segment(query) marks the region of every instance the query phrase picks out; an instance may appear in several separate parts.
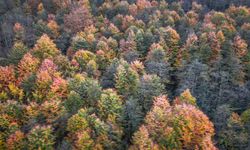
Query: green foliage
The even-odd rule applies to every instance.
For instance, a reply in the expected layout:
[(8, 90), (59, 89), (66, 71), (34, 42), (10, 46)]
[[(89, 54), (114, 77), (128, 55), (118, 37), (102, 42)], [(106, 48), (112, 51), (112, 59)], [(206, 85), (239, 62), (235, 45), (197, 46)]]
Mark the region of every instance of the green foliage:
[[(114, 129), (109, 128), (108, 124), (102, 121), (93, 114), (88, 110), (84, 109), (80, 109), (77, 114), (74, 115), (68, 120), (67, 129), (69, 132), (69, 139), (75, 148), (80, 149), (99, 149), (97, 148), (106, 149), (114, 149), (119, 145), (115, 145), (118, 143), (116, 143), (118, 139), (117, 135), (113, 133), (116, 130)], [(114, 138), (114, 141), (110, 140)]]
[(28, 145), (29, 149), (34, 149), (49, 150), (53, 150), (53, 146), (55, 142), (51, 127), (47, 126), (36, 126), (28, 133), (27, 137), (28, 141)]
[(72, 77), (74, 75), (76, 68), (73, 66), (72, 65), (67, 57), (63, 55), (60, 55), (54, 58), (54, 62), (58, 67), (58, 71), (63, 75), (61, 76), (68, 77)]
[[(90, 66), (89, 62), (92, 62), (93, 65), (93, 61), (95, 63), (96, 58), (95, 54), (92, 53), (92, 52), (85, 50), (80, 50), (76, 52), (74, 56), (72, 61), (77, 64), (74, 65), (79, 66), (81, 72), (82, 71), (88, 71), (86, 70), (91, 68), (89, 68)], [(95, 68), (93, 69), (96, 69), (96, 65)]]
[(235, 113), (232, 113), (230, 117), (228, 119), (226, 123), (226, 127), (219, 132), (219, 141), (220, 145), (226, 149), (234, 149), (239, 148), (243, 149), (247, 147), (248, 146), (248, 142), (249, 136), (247, 133), (247, 131), (244, 127), (242, 123), (242, 121), (239, 115)]
[[(0, 117), (0, 149), (20, 150), (27, 149), (79, 149), (100, 150), (105, 149), (112, 150), (129, 149), (133, 150), (184, 149), (207, 149), (211, 150), (220, 149), (249, 149), (250, 125), (249, 117), (250, 73), (250, 14), (248, 1), (224, 0), (217, 1), (205, 0), (185, 0), (179, 1), (169, 0), (165, 1), (161, 0), (79, 0), (75, 1), (65, 0), (14, 0), (0, 1), (0, 62)], [(163, 94), (167, 94), (173, 100), (169, 100)]]
[(76, 91), (74, 92), (78, 93), (84, 102), (85, 106), (92, 106), (92, 107), (96, 106), (97, 102), (100, 98), (101, 94), (101, 90), (102, 90), (97, 80), (91, 78), (87, 78), (80, 76), (82, 75), (77, 75), (77, 76), (70, 80), (69, 83), (69, 90)]
[(101, 96), (100, 100), (98, 104), (100, 117), (104, 119), (105, 120), (110, 116), (115, 116), (117, 118), (121, 116), (122, 110), (122, 101), (120, 97), (118, 96), (116, 92), (111, 89), (107, 89), (106, 91), (105, 89), (101, 95)]
[(86, 129), (89, 125), (88, 122), (85, 117), (87, 116), (86, 110), (82, 109), (80, 109), (77, 114), (73, 116), (68, 120), (67, 129), (69, 131), (74, 133), (74, 132), (86, 130)]
[[(150, 51), (147, 56), (147, 59), (145, 63), (146, 70), (148, 74), (155, 74), (161, 78), (162, 83), (166, 84), (170, 82), (170, 73), (171, 69), (170, 65), (167, 61), (167, 57), (166, 53), (162, 48), (160, 45), (159, 48), (155, 48)], [(158, 46), (157, 44), (156, 46)]]
[(139, 99), (132, 97), (131, 97), (127, 100), (126, 101), (124, 111), (122, 118), (123, 123), (122, 125), (125, 131), (125, 137), (128, 138), (132, 137), (133, 133), (138, 129), (140, 124), (143, 120), (144, 118), (144, 114), (142, 108), (142, 107), (139, 102)]
[(57, 48), (55, 44), (53, 42), (48, 36), (49, 35), (43, 34), (40, 38), (36, 43), (35, 47), (33, 48), (32, 52), (34, 56), (40, 59), (51, 58), (49, 57), (54, 57), (59, 54), (60, 54), (60, 52)]
[(246, 124), (246, 123), (250, 122), (250, 109), (248, 109), (244, 111), (241, 115), (242, 122)]
[(71, 91), (68, 96), (67, 100), (64, 103), (64, 105), (67, 111), (72, 114), (76, 113), (77, 111), (85, 105), (87, 105), (84, 102), (84, 100), (82, 100), (80, 95), (74, 91)]
[(86, 67), (86, 71), (88, 75), (88, 76), (93, 77), (97, 77), (98, 75), (98, 68), (97, 63), (93, 60), (92, 60), (88, 62)]
[(19, 62), (28, 51), (28, 48), (21, 42), (16, 42), (13, 46), (11, 51), (8, 57), (9, 57), (10, 63), (14, 64), (18, 64)]
[(111, 63), (107, 68), (101, 79), (101, 83), (102, 87), (107, 88), (111, 88), (115, 87), (115, 75), (117, 71), (117, 67), (119, 66), (120, 61), (118, 59), (114, 59)]
[(92, 43), (90, 43), (83, 37), (79, 35), (77, 35), (73, 38), (72, 45), (72, 49), (75, 51), (82, 49), (87, 50), (91, 50), (92, 46)]
[(160, 95), (164, 93), (164, 86), (161, 82), (159, 77), (155, 75), (144, 75), (141, 79), (140, 84), (138, 90), (138, 97), (140, 100), (140, 104), (143, 108), (144, 112), (145, 113), (150, 110), (151, 107), (153, 103), (153, 98)]
[(118, 91), (119, 94), (125, 96), (125, 97), (127, 96), (135, 93), (138, 87), (139, 81), (139, 77), (137, 73), (130, 67), (128, 63), (123, 61), (122, 64), (119, 65), (117, 69), (116, 77), (116, 82), (115, 86)]
[(46, 23), (40, 20), (40, 21), (37, 22), (39, 23), (33, 24), (33, 27), (35, 31), (35, 35), (38, 37), (40, 37), (44, 34), (46, 34), (50, 36), (51, 37), (53, 37), (54, 36), (52, 31), (46, 24)]

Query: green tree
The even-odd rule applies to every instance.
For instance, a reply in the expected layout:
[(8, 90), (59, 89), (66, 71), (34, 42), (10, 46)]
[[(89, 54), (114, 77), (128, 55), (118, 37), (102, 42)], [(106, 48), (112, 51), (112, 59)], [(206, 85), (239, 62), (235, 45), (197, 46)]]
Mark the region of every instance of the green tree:
[(15, 65), (19, 63), (19, 62), (28, 51), (28, 48), (21, 42), (18, 42), (14, 43), (14, 44), (10, 53), (8, 57), (9, 60), (11, 64), (15, 64)]
[(127, 96), (135, 93), (138, 87), (139, 81), (139, 76), (136, 71), (133, 70), (127, 62), (123, 61), (122, 61), (120, 65), (117, 68), (116, 77), (116, 82), (115, 86), (118, 91), (119, 94), (124, 96), (127, 97)]
[(123, 102), (121, 98), (117, 95), (116, 91), (115, 91), (111, 89), (107, 89), (102, 92), (100, 100), (98, 103), (100, 117), (105, 120), (109, 117), (113, 116), (118, 119), (121, 118), (121, 115), (123, 107)]
[(28, 145), (29, 149), (36, 149), (47, 150), (51, 150), (55, 149), (53, 147), (55, 142), (55, 138), (52, 132), (52, 130), (50, 126), (38, 126), (40, 125), (36, 126), (28, 133), (27, 137), (28, 141)]
[(38, 39), (36, 43), (34, 48), (32, 50), (32, 54), (36, 57), (40, 59), (51, 58), (49, 57), (54, 57), (60, 54), (60, 52), (57, 48), (55, 44), (53, 42), (48, 36), (48, 35), (45, 34), (41, 36), (40, 39)]

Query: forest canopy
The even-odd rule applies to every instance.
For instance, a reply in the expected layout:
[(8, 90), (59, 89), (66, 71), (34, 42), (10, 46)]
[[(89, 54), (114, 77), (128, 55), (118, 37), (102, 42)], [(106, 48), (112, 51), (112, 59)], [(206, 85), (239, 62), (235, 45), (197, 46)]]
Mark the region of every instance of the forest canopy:
[(129, 0), (0, 0), (0, 149), (15, 150), (126, 150), (238, 150), (250, 149), (250, 1), (244, 0)]

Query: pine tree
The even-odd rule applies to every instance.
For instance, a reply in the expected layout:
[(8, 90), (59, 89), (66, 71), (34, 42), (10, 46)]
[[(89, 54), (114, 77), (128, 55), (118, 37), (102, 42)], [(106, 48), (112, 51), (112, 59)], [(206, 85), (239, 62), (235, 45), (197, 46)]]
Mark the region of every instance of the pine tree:
[(143, 109), (143, 113), (146, 114), (150, 109), (153, 103), (153, 98), (160, 95), (164, 93), (164, 86), (161, 82), (159, 77), (155, 75), (145, 75), (141, 78), (139, 86), (138, 93), (139, 102)]
[[(101, 87), (98, 82), (97, 80), (90, 78), (85, 78), (84, 76), (77, 74), (75, 77), (70, 80), (68, 84), (69, 86), (69, 91), (73, 91), (77, 93), (77, 96), (79, 93), (79, 95), (84, 102), (80, 102), (86, 107), (94, 107), (97, 105), (97, 101), (100, 99), (101, 93)], [(68, 105), (67, 107), (69, 107)]]
[(145, 69), (148, 74), (155, 74), (161, 78), (162, 83), (166, 84), (169, 83), (170, 77), (170, 72), (171, 68), (169, 62), (168, 64), (167, 59), (166, 52), (161, 48), (163, 47), (161, 47), (154, 49), (150, 50), (147, 56), (147, 58), (145, 62), (145, 65), (146, 69)]
[(115, 86), (118, 91), (119, 94), (124, 96), (126, 97), (130, 95), (135, 93), (138, 87), (139, 81), (139, 77), (137, 73), (131, 68), (127, 62), (123, 61), (122, 61), (120, 65), (117, 68), (116, 77), (116, 82)]
[(11, 64), (15, 64), (15, 65), (19, 63), (19, 62), (28, 51), (28, 48), (21, 42), (18, 42), (14, 43), (14, 44), (10, 53), (9, 56), (8, 55)]

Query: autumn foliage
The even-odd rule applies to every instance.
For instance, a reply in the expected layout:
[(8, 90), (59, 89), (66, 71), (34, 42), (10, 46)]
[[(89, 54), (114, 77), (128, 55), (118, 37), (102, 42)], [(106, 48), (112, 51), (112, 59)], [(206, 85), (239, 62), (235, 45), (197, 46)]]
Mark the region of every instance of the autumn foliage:
[[(160, 96), (154, 99), (154, 103), (151, 110), (147, 115), (145, 119), (145, 124), (140, 127), (139, 131), (136, 132), (133, 138), (134, 145), (130, 149), (143, 149), (142, 145), (152, 149), (157, 146), (157, 149), (163, 149), (164, 147), (168, 149), (190, 149), (194, 148), (201, 149), (216, 149), (212, 142), (211, 138), (214, 134), (214, 130), (213, 125), (209, 120), (206, 115), (196, 108), (196, 107), (189, 104), (181, 104), (170, 106), (170, 105), (166, 96)], [(147, 144), (143, 142), (148, 142)]]
[(0, 150), (137, 150), (246, 150), (250, 149), (250, 12), (250, 3), (246, 0), (191, 0), (59, 0), (6, 0), (0, 2)]

